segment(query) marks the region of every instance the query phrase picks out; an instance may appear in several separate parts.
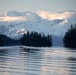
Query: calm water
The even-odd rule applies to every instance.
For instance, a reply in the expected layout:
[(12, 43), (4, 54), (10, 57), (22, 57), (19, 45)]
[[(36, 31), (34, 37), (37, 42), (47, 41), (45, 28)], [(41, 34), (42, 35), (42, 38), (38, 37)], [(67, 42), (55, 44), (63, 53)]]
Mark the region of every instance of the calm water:
[(0, 47), (0, 75), (76, 75), (76, 50), (74, 50), (63, 48), (36, 48), (38, 49), (34, 48), (29, 48), (31, 49), (19, 47), (15, 46), (16, 47), (8, 47), (4, 48)]

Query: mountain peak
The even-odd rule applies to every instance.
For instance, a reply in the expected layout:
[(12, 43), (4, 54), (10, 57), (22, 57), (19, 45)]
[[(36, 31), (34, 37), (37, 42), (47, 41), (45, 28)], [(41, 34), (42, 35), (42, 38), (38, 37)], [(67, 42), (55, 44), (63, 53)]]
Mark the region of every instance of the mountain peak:
[(15, 10), (11, 10), (9, 11), (4, 13), (3, 15), (6, 16), (21, 16), (21, 13)]

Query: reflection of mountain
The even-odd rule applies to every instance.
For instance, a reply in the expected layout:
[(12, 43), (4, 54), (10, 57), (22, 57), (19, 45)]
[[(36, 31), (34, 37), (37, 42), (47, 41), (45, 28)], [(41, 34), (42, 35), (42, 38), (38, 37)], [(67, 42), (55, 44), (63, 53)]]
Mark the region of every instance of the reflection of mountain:
[(22, 38), (23, 33), (26, 33), (27, 30), (31, 31), (35, 31), (41, 33), (39, 32), (43, 32), (46, 36), (46, 34), (50, 34), (54, 36), (59, 36), (57, 37), (61, 36), (63, 37), (66, 31), (67, 31), (71, 24), (74, 25), (76, 22), (76, 10), (69, 11), (58, 13), (53, 13), (41, 11), (36, 12), (38, 13), (26, 12), (20, 12), (12, 10), (10, 11), (9, 11), (3, 14), (3, 16), (0, 16), (0, 34), (4, 34), (12, 38), (19, 39), (21, 36)]

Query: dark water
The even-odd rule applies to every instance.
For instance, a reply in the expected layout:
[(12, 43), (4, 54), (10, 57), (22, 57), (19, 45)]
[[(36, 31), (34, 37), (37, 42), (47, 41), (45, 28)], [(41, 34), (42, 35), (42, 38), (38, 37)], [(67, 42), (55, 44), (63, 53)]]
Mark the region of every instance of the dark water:
[(14, 46), (16, 47), (8, 47), (4, 48), (0, 47), (0, 75), (76, 75), (76, 50), (69, 49), (63, 48), (36, 48), (38, 49), (34, 48), (35, 49), (31, 48), (30, 49)]

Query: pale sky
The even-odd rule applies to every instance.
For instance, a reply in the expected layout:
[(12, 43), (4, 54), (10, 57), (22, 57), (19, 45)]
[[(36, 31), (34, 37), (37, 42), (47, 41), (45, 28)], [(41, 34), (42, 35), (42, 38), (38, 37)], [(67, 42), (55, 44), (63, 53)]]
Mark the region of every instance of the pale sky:
[(58, 12), (70, 10), (76, 9), (76, 0), (0, 0), (0, 15), (7, 11), (11, 10), (24, 11), (26, 12), (27, 11), (33, 12), (42, 11), (57, 12)]

